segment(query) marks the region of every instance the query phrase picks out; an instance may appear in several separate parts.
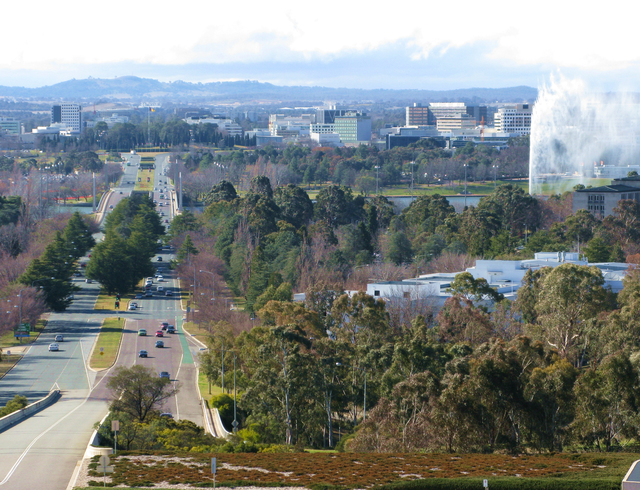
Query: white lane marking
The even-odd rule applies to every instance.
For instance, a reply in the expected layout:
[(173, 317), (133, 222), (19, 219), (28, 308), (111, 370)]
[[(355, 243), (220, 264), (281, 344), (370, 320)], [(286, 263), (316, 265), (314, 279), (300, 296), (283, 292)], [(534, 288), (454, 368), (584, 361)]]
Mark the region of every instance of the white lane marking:
[[(177, 383), (178, 378), (182, 362), (184, 355), (182, 352), (181, 356), (180, 363), (176, 374), (174, 383)], [(178, 420), (180, 419), (179, 414), (179, 409), (177, 393), (175, 394), (176, 408), (176, 416)]]
[[(66, 370), (68, 366), (72, 359), (76, 358), (72, 357), (77, 349), (78, 345), (77, 343), (76, 345), (71, 353), (69, 358), (64, 367), (56, 379), (55, 381), (56, 385)], [(84, 359), (82, 359), (83, 363), (84, 365)], [(88, 387), (90, 390), (90, 385)]]
[[(26, 456), (34, 444), (43, 436), (84, 405), (88, 400), (95, 388), (104, 380), (115, 365), (115, 364), (107, 370), (105, 374), (89, 391), (83, 402), (74, 409), (69, 412), (63, 417), (50, 426), (50, 427), (38, 435), (23, 452), (10, 470), (5, 478), (0, 482), (0, 486), (7, 483), (22, 461)], [(57, 382), (53, 385), (58, 387), (59, 390), (60, 388)]]
[(81, 352), (83, 362), (83, 366), (84, 366), (88, 384), (89, 390), (92, 390), (91, 382), (87, 366), (87, 360), (85, 359), (83, 350), (82, 345), (82, 340), (80, 339), (79, 341)]

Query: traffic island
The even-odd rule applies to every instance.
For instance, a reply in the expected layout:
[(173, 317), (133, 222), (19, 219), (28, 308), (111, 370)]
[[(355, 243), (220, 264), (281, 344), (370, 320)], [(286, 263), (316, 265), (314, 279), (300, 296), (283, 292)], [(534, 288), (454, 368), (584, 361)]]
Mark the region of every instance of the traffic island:
[(119, 316), (118, 318), (108, 318), (104, 320), (97, 340), (95, 343), (89, 362), (89, 367), (96, 371), (104, 370), (110, 367), (114, 364), (117, 357), (122, 337), (125, 320)]

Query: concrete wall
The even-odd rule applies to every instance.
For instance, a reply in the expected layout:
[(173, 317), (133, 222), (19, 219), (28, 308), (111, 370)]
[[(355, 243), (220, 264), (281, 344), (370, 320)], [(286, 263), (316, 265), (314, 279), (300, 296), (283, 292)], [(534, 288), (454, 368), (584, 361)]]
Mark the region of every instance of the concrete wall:
[(17, 424), (57, 401), (60, 395), (60, 390), (52, 390), (47, 396), (40, 400), (31, 404), (24, 408), (4, 417), (0, 418), (0, 432), (1, 432)]

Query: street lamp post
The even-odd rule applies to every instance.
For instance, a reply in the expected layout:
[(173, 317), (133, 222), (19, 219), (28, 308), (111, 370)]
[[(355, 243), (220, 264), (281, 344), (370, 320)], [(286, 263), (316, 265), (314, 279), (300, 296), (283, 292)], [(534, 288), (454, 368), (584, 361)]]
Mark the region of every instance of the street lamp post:
[(464, 194), (464, 206), (466, 209), (467, 205), (467, 170), (468, 164), (464, 164), (465, 181)]
[(380, 166), (376, 165), (374, 168), (376, 169), (376, 195), (380, 194), (379, 193), (379, 184), (378, 186), (379, 178), (379, 172)]
[(237, 428), (238, 424), (237, 419), (237, 397), (236, 376), (236, 357), (234, 354), (234, 412), (233, 429), (233, 433), (237, 435)]
[(494, 173), (494, 190), (496, 189), (497, 181), (497, 171), (498, 165), (493, 165)]
[(415, 161), (411, 161), (410, 163), (411, 167), (411, 202), (413, 202), (414, 194), (414, 173), (413, 169), (415, 164)]
[(200, 273), (207, 273), (212, 275), (212, 302), (215, 298), (215, 293), (214, 289), (215, 283), (215, 276), (213, 272), (204, 270), (199, 270)]

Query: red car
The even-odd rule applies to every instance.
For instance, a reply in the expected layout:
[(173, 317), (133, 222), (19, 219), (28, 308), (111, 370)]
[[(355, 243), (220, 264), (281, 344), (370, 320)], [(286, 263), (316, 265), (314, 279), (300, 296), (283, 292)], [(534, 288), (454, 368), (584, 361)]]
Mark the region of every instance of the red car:
[(161, 330), (157, 330), (155, 336), (158, 337), (163, 337), (163, 331)]
[(160, 324), (161, 328), (163, 331), (166, 330), (169, 325), (168, 322), (161, 322)]

